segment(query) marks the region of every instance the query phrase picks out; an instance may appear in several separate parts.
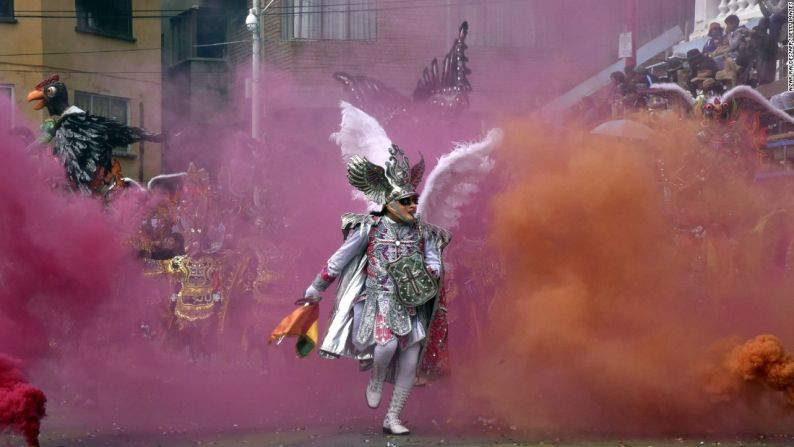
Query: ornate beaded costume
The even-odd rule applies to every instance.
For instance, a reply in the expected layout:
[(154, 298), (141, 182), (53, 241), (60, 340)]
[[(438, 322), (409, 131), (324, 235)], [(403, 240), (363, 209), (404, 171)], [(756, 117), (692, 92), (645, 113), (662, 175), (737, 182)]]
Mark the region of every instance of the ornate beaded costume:
[(459, 145), (451, 152), (442, 157), (428, 177), (421, 204), (416, 190), (424, 173), (424, 160), (412, 167), (402, 150), (391, 142), (377, 120), (348, 104), (342, 103), (342, 126), (332, 137), (341, 147), (343, 159), (347, 160), (347, 175), (350, 183), (356, 190), (354, 197), (366, 200), (370, 214), (347, 214), (342, 217), (343, 244), (331, 257), (304, 294), (303, 303), (315, 303), (321, 299), (321, 294), (338, 278), (336, 297), (326, 333), (320, 345), (320, 355), (327, 358), (351, 357), (360, 361), (359, 368), (373, 370), (365, 394), (367, 407), (379, 408), (386, 380), (395, 384), (382, 427), (386, 434), (405, 435), (411, 432), (400, 420), (400, 414), (415, 383), (440, 377), (448, 373), (447, 330), (442, 254), (450, 239), (448, 231), (427, 222), (453, 227), (460, 215), (458, 210), (476, 188), (475, 181), (490, 170), (493, 164), (488, 155), (501, 139), (501, 132), (493, 129), (479, 142)]
[[(348, 356), (362, 360), (372, 358), (372, 348), (377, 344), (386, 344), (397, 336), (402, 346), (425, 342), (433, 320), (446, 310), (438, 308), (443, 271), (441, 255), (450, 238), (446, 230), (418, 221), (411, 224), (397, 222), (386, 216), (354, 214), (347, 214), (342, 217), (342, 229), (346, 240), (312, 284), (319, 290), (324, 291), (337, 277), (341, 278), (337, 295), (337, 305), (321, 347), (321, 355), (328, 357)], [(348, 178), (351, 184), (365, 194), (369, 200), (382, 205), (397, 199), (418, 195), (415, 191), (424, 171), (424, 161), (412, 167), (399, 146), (393, 145), (389, 149), (390, 157), (385, 169), (370, 162), (364, 157), (352, 157), (348, 164)], [(395, 273), (389, 271), (391, 266), (412, 256), (420, 259), (423, 265), (421, 272), (402, 267), (403, 275), (396, 280), (409, 290), (433, 295), (421, 305), (411, 306), (398, 299), (400, 285), (395, 283)], [(442, 337), (434, 345), (446, 347), (446, 326), (433, 335)]]

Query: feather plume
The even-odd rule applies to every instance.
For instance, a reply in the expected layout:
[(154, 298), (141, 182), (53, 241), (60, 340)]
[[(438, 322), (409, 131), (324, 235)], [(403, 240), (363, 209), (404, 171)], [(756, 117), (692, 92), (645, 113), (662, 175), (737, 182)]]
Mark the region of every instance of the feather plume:
[(649, 87), (651, 93), (663, 96), (680, 101), (691, 109), (695, 105), (695, 101), (690, 92), (686, 90), (676, 83), (654, 83)]
[[(360, 157), (378, 166), (384, 167), (389, 158), (388, 150), (392, 143), (385, 131), (376, 119), (349, 103), (344, 101), (339, 104), (342, 111), (342, 119), (339, 131), (331, 134), (331, 140), (340, 146), (342, 158), (345, 162), (349, 162), (354, 155)], [(367, 199), (361, 191), (353, 190), (352, 198), (367, 202), (369, 210), (380, 210), (379, 205)]]
[(727, 102), (735, 100), (739, 103), (740, 110), (750, 110), (754, 109), (766, 115), (771, 115), (790, 124), (794, 124), (794, 119), (784, 111), (776, 107), (760, 93), (756, 90), (748, 86), (742, 85), (733, 88), (722, 95), (720, 99), (721, 102)]
[(389, 158), (388, 150), (392, 143), (385, 131), (376, 119), (349, 103), (343, 101), (339, 104), (342, 111), (342, 120), (339, 131), (331, 134), (331, 140), (340, 146), (343, 160), (347, 163), (354, 154), (365, 159), (379, 166), (384, 167)]

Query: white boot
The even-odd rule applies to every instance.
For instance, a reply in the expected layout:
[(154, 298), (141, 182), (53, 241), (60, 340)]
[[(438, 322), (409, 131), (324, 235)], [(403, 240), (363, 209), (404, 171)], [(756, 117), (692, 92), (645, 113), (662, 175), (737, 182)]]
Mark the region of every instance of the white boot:
[(385, 434), (400, 435), (406, 435), (410, 434), (410, 430), (401, 423), (399, 416), (411, 392), (411, 388), (406, 388), (399, 386), (395, 386), (390, 404), (383, 423), (383, 430)]
[(378, 408), (382, 398), (383, 387), (387, 371), (387, 368), (380, 366), (376, 363), (372, 367), (372, 371), (371, 378), (366, 389), (366, 398), (368, 406), (373, 409)]

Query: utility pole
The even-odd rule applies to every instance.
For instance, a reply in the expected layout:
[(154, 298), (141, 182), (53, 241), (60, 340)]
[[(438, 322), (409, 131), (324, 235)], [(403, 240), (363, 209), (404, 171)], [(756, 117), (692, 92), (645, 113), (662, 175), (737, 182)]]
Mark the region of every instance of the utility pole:
[[(139, 167), (138, 178), (143, 185), (144, 181), (144, 176), (145, 154), (145, 143), (142, 138), (139, 143)], [(139, 101), (139, 125), (141, 129), (145, 128), (144, 117), (144, 103)]]
[(253, 33), (252, 58), (251, 97), (252, 103), (252, 115), (251, 136), (256, 140), (262, 137), (261, 124), (261, 110), (262, 110), (260, 97), (261, 93), (260, 78), (261, 80), (261, 21), (259, 5), (259, 0), (253, 0), (253, 8), (251, 8), (245, 22), (248, 30)]

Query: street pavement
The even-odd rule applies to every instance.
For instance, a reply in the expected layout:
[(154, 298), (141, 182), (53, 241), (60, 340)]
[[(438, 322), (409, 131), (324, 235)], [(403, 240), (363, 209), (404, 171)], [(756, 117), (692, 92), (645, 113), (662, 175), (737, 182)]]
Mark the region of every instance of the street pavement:
[[(597, 441), (552, 439), (542, 440), (538, 439), (530, 440), (520, 435), (507, 433), (494, 436), (460, 435), (450, 434), (446, 436), (439, 433), (428, 435), (420, 433), (406, 437), (388, 436), (376, 431), (351, 431), (349, 427), (339, 427), (335, 429), (318, 429), (312, 430), (298, 429), (260, 431), (248, 429), (232, 431), (203, 433), (199, 432), (135, 433), (120, 431), (105, 433), (98, 430), (90, 431), (46, 432), (40, 437), (42, 447), (93, 447), (124, 446), (179, 447), (348, 447), (397, 447), (424, 446), (497, 447), (501, 446), (552, 447), (743, 447), (794, 446), (794, 438), (753, 436), (745, 439), (719, 440), (693, 437), (689, 438), (632, 440), (606, 439)], [(20, 438), (8, 436), (8, 445), (24, 445)], [(0, 436), (0, 446), (4, 438)]]

